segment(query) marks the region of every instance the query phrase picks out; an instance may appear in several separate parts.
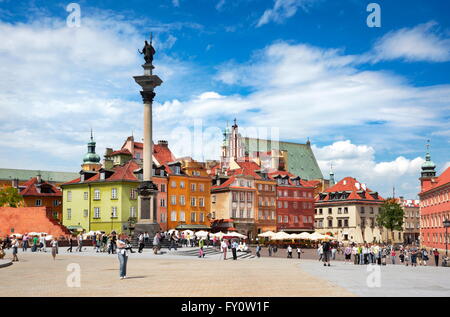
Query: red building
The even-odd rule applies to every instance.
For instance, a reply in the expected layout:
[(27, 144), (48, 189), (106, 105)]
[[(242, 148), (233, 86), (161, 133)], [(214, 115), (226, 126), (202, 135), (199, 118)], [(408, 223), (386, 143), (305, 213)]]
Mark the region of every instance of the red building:
[(277, 216), (277, 231), (294, 232), (314, 232), (314, 187), (310, 186), (308, 182), (300, 179), (301, 178), (284, 171), (278, 171), (269, 174), (269, 177), (277, 182), (277, 206), (276, 210)]
[(19, 186), (20, 194), (23, 198), (23, 207), (47, 207), (47, 211), (49, 214), (49, 216), (61, 222), (62, 218), (62, 192), (56, 186), (52, 184), (42, 180), (41, 175), (39, 175), (31, 179), (23, 184), (24, 185)]
[(439, 177), (436, 178), (435, 165), (431, 160), (430, 154), (426, 153), (426, 160), (422, 166), (421, 179), (421, 192), (419, 193), (420, 201), (420, 215), (421, 221), (420, 232), (421, 244), (426, 247), (436, 248), (444, 251), (446, 247), (446, 232), (443, 224), (444, 220), (450, 219), (450, 167), (445, 170)]

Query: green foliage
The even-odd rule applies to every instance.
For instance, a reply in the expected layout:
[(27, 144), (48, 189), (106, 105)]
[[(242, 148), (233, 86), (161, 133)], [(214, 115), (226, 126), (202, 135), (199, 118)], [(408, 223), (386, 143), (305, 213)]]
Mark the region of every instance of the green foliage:
[(11, 187), (7, 187), (5, 188), (0, 190), (0, 207), (5, 207), (3, 206), (17, 208), (19, 205), (23, 200), (22, 196), (21, 196), (16, 188)]
[(392, 231), (396, 230), (398, 231), (402, 231), (404, 212), (400, 205), (393, 199), (389, 198), (388, 197), (380, 208), (380, 211), (378, 215), (376, 220), (378, 225)]
[(129, 217), (128, 219), (128, 223), (131, 225), (133, 225), (137, 223), (137, 218), (135, 217)]

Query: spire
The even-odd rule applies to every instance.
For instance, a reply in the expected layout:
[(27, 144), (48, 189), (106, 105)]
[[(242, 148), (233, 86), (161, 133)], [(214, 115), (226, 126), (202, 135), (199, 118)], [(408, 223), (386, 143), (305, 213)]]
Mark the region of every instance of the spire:
[(427, 142), (426, 146), (427, 152), (425, 156), (425, 161), (422, 165), (421, 170), (422, 170), (421, 175), (423, 177), (433, 177), (436, 175), (436, 171), (435, 170), (436, 166), (434, 162), (432, 161), (431, 160), (430, 149), (429, 151), (430, 145), (430, 140), (427, 140)]
[(334, 177), (334, 173), (332, 167), (332, 162), (330, 165), (330, 178), (329, 183), (330, 187), (334, 185), (335, 183)]
[(93, 134), (93, 130), (91, 127), (90, 132), (90, 140), (87, 145), (88, 145), (88, 151), (86, 155), (84, 156), (83, 161), (85, 163), (96, 163), (100, 162), (100, 156), (96, 154), (95, 150), (96, 146), (96, 142), (94, 141)]
[(92, 143), (93, 140), (93, 131), (91, 126), (90, 133), (90, 137)]
[(231, 127), (236, 128), (238, 127), (237, 123), (237, 119), (235, 117), (234, 120), (234, 125)]

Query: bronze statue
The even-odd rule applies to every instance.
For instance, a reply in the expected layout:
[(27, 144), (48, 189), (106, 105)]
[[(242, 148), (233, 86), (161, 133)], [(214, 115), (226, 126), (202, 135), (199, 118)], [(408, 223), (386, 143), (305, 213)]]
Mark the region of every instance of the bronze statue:
[(146, 64), (152, 64), (153, 58), (153, 56), (155, 53), (156, 52), (152, 45), (152, 39), (150, 39), (150, 43), (147, 42), (147, 40), (145, 40), (145, 44), (143, 49), (142, 52), (138, 49), (138, 51), (140, 54), (144, 54), (144, 57)]

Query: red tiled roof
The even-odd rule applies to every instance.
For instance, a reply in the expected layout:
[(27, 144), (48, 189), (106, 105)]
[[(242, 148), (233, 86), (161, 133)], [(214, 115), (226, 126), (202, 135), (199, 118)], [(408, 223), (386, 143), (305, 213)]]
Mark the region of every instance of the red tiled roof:
[(230, 185), (234, 182), (235, 178), (234, 176), (231, 176), (229, 179), (222, 184), (218, 186), (216, 185), (217, 186), (212, 186), (211, 189), (216, 189), (229, 187), (229, 185)]
[(120, 149), (122, 150), (118, 150), (111, 153), (110, 155), (120, 155), (118, 154), (132, 155), (132, 153), (127, 149)]
[(155, 144), (153, 147), (153, 155), (159, 163), (159, 164), (163, 165), (172, 162), (176, 161), (175, 157), (168, 147), (159, 144)]
[(143, 149), (143, 143), (139, 142), (134, 142), (134, 147), (136, 148)]
[[(62, 196), (62, 192), (55, 186), (47, 182), (42, 182), (40, 185), (38, 182), (37, 177), (35, 177), (22, 184), (26, 187), (24, 189), (20, 191), (20, 195), (25, 196)], [(46, 186), (51, 188), (53, 192), (54, 193), (41, 193), (37, 190), (39, 186)]]
[[(360, 184), (363, 184), (352, 177), (346, 177), (340, 181), (333, 186), (325, 190), (326, 193), (338, 192), (342, 192), (346, 191), (350, 192), (350, 193), (346, 200), (367, 200), (371, 201), (380, 200), (384, 200), (379, 194), (377, 199), (368, 193), (373, 191), (367, 187), (366, 187), (365, 191)], [(318, 197), (316, 201), (329, 201), (329, 194), (322, 200)], [(360, 183), (359, 188), (356, 187), (356, 183)], [(359, 191), (363, 192), (360, 194), (356, 193)]]
[(423, 189), (420, 194), (432, 190), (436, 188), (444, 185), (450, 183), (450, 167), (448, 167), (440, 176), (433, 178), (433, 180), (432, 181), (428, 183), (428, 185), (424, 188)]

